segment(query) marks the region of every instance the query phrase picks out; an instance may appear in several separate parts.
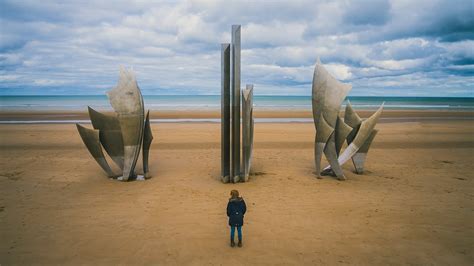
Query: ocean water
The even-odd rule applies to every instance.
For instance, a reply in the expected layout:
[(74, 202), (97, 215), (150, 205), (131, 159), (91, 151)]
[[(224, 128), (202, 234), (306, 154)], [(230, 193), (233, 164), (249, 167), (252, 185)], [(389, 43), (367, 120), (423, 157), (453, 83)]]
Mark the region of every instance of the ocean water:
[[(0, 96), (0, 107), (1, 111), (77, 111), (86, 110), (88, 105), (98, 110), (112, 110), (107, 97), (104, 95), (95, 95), (93, 96)], [(377, 108), (385, 101), (385, 109), (408, 110), (470, 110), (474, 111), (474, 98), (468, 97), (463, 98), (459, 97), (372, 97), (350, 96), (343, 102), (342, 109), (349, 100), (355, 109), (372, 110)], [(144, 95), (145, 107), (152, 110), (219, 110), (220, 106), (220, 95), (215, 95), (205, 96), (201, 95), (197, 96), (177, 96)], [(254, 96), (254, 108), (257, 110), (285, 110), (289, 109), (302, 110), (302, 109), (311, 110), (311, 96)]]

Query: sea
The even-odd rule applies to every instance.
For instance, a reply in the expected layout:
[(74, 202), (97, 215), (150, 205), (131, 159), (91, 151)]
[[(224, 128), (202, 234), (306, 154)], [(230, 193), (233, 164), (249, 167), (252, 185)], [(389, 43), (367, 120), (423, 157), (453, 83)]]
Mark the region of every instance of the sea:
[[(384, 109), (401, 110), (455, 110), (474, 111), (474, 97), (390, 97), (356, 96), (348, 96), (341, 107), (343, 109), (349, 100), (353, 107), (360, 110), (371, 110), (376, 109), (384, 102)], [(106, 95), (75, 96), (52, 95), (50, 96), (0, 96), (0, 111), (77, 111), (86, 110), (88, 105), (98, 110), (112, 110)], [(155, 110), (220, 110), (220, 95), (145, 95), (144, 100), (146, 109)], [(311, 96), (259, 96), (254, 96), (254, 110), (286, 110), (290, 109), (299, 110), (311, 110)]]
[[(53, 96), (0, 96), (0, 112), (32, 112), (51, 111), (60, 113), (53, 119), (32, 119), (24, 118), (17, 120), (8, 118), (0, 119), (0, 124), (47, 124), (70, 123), (90, 123), (90, 120), (78, 120), (66, 112), (70, 111), (86, 111), (88, 105), (99, 111), (113, 111), (106, 95), (80, 96), (73, 96), (55, 95)], [(340, 107), (342, 111), (349, 100), (355, 109), (364, 110), (375, 110), (384, 102), (384, 110), (427, 110), (444, 111), (449, 110), (474, 111), (474, 98), (448, 97), (372, 97), (348, 96)], [(153, 111), (166, 111), (220, 110), (220, 95), (144, 95), (145, 109)], [(310, 96), (259, 96), (254, 96), (254, 110), (308, 110), (312, 110)], [(255, 118), (255, 123), (291, 123), (296, 122), (313, 123), (312, 118)], [(197, 122), (203, 122), (220, 123), (220, 119), (212, 118), (182, 118), (178, 119), (150, 119), (152, 123)], [(380, 118), (385, 122), (396, 122), (405, 120), (397, 118)], [(474, 117), (464, 117), (463, 119), (474, 119)], [(421, 117), (417, 120), (431, 119)], [(445, 117), (443, 119), (451, 119)]]

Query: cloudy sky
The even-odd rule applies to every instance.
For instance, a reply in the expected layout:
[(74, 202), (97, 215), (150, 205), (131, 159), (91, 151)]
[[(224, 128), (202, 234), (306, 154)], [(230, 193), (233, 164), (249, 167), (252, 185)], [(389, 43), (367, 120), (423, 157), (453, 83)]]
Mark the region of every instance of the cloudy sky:
[(255, 93), (262, 95), (310, 95), (313, 70), (318, 56), (333, 75), (344, 82), (353, 83), (352, 95), (419, 96), (474, 96), (474, 0), (428, 0), (298, 1), (216, 1), (200, 0), (178, 1), (74, 1), (0, 0), (0, 95), (102, 94), (117, 82), (119, 65), (133, 68), (144, 94), (220, 94), (220, 43), (230, 42), (231, 24), (242, 24), (242, 84), (255, 83)]

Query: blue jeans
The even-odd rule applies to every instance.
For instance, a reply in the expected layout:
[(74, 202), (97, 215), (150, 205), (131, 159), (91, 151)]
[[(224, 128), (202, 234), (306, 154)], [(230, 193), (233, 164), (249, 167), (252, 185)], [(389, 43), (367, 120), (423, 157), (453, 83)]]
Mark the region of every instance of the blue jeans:
[(238, 238), (241, 242), (242, 238), (242, 227), (240, 226), (231, 226), (231, 229), (230, 234), (231, 240), (234, 240), (235, 230), (235, 228), (237, 228), (238, 236)]

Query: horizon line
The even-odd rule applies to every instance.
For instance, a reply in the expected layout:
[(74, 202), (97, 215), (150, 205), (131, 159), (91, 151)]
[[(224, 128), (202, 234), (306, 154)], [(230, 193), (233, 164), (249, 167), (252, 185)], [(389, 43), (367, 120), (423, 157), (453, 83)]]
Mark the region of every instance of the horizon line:
[[(473, 98), (474, 100), (474, 96), (403, 96), (389, 95), (385, 96), (377, 95), (354, 95), (352, 96), (346, 96), (346, 98), (353, 97), (374, 97), (397, 98)], [(46, 94), (42, 95), (22, 94), (15, 95), (13, 94), (6, 94), (4, 95), (0, 94), (0, 97), (40, 97), (63, 96), (73, 97), (78, 96), (108, 96), (104, 94)], [(149, 96), (221, 96), (218, 94), (142, 94), (144, 97)], [(311, 95), (277, 95), (259, 94), (253, 96), (274, 97), (311, 97)]]

